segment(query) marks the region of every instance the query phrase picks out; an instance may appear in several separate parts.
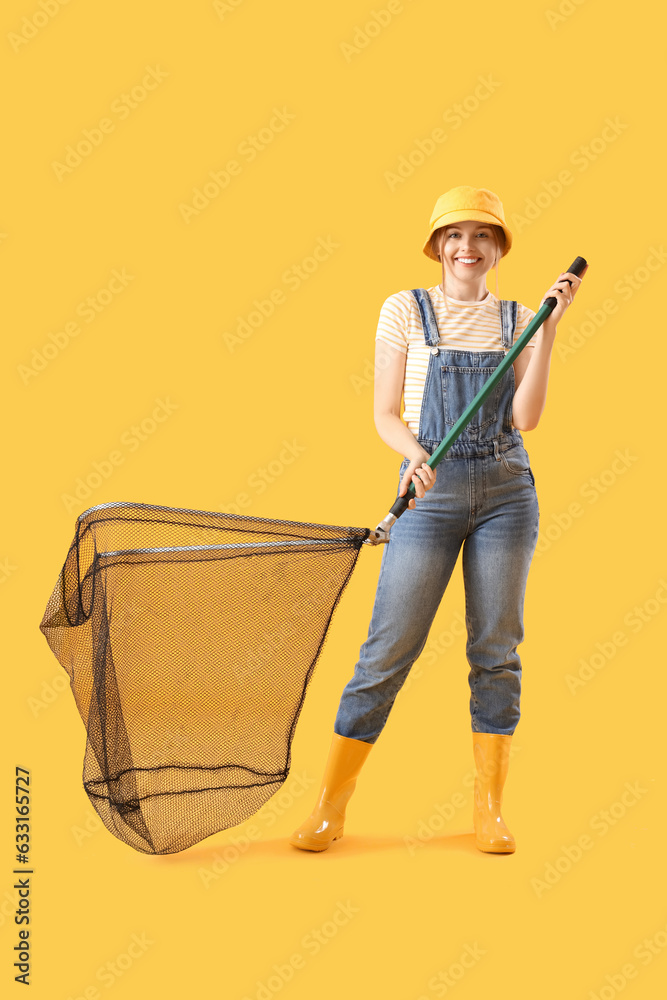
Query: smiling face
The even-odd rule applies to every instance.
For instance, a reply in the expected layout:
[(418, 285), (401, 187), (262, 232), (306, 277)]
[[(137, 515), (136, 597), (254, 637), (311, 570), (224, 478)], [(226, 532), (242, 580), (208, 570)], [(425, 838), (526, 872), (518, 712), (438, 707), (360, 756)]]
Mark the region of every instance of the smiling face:
[(501, 254), (502, 238), (497, 232), (497, 227), (488, 224), (471, 221), (465, 221), (449, 225), (434, 233), (434, 245), (438, 254), (442, 248), (446, 268), (449, 274), (461, 280), (465, 280), (469, 277), (479, 277), (485, 275), (494, 265)]

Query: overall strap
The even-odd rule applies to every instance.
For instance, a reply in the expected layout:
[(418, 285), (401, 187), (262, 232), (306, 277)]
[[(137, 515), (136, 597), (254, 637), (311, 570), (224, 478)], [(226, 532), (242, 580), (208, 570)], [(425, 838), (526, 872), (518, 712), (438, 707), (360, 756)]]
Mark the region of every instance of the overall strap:
[(432, 348), (438, 346), (440, 338), (432, 303), (428, 291), (424, 288), (410, 289), (416, 300), (419, 309), (426, 346)]
[(511, 300), (500, 300), (500, 307), (502, 331), (502, 346), (505, 351), (509, 350), (513, 346), (518, 312), (518, 305), (517, 301)]
[[(430, 348), (439, 346), (439, 332), (432, 303), (428, 291), (423, 287), (410, 290), (416, 300), (419, 310), (426, 346)], [(500, 307), (502, 331), (502, 337), (501, 341), (503, 349), (507, 351), (513, 346), (518, 314), (518, 302), (514, 300), (500, 300)]]

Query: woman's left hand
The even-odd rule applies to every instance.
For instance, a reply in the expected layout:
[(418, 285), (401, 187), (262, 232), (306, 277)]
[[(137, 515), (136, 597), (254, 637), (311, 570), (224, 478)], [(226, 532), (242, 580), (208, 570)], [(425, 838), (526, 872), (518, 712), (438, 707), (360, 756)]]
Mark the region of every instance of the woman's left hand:
[(540, 304), (540, 308), (546, 299), (551, 296), (556, 298), (557, 303), (546, 322), (554, 326), (559, 322), (568, 306), (572, 303), (574, 297), (581, 283), (582, 278), (588, 268), (587, 264), (581, 276), (577, 276), (570, 272), (565, 272), (561, 273), (558, 279), (547, 292), (544, 296)]

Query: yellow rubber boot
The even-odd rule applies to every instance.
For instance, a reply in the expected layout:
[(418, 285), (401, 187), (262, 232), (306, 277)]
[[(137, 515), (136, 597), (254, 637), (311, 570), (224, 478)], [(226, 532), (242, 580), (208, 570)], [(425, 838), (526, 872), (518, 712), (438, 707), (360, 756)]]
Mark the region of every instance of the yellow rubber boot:
[(346, 806), (354, 790), (360, 770), (374, 744), (344, 737), (334, 733), (317, 804), (311, 814), (290, 838), (289, 843), (300, 849), (314, 851), (324, 851), (336, 840), (342, 838)]
[(477, 774), (474, 784), (474, 811), (473, 815), (476, 845), (480, 851), (492, 853), (511, 853), (515, 851), (516, 844), (501, 815), (502, 794), (508, 770), (509, 754), (512, 736), (508, 735), (473, 732), (473, 752)]

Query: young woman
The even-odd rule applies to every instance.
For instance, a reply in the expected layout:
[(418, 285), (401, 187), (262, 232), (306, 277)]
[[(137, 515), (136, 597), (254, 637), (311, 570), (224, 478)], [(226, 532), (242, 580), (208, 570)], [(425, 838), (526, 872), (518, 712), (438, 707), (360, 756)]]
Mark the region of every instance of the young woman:
[[(353, 675), (342, 694), (322, 785), (314, 810), (289, 841), (301, 850), (322, 851), (342, 836), (346, 807), (362, 766), (384, 726), (399, 690), (424, 646), (461, 548), (465, 592), (473, 755), (476, 767), (473, 815), (476, 847), (485, 852), (511, 853), (516, 844), (500, 813), (512, 735), (520, 718), (521, 662), (516, 648), (524, 638), (523, 609), (527, 577), (538, 536), (539, 510), (533, 475), (520, 431), (535, 429), (544, 410), (551, 353), (558, 322), (576, 293), (582, 279), (568, 272), (561, 274), (545, 295), (557, 298), (556, 307), (434, 470), (426, 462), (536, 313), (519, 303), (498, 300), (498, 261), (510, 250), (513, 238), (505, 223), (502, 204), (492, 191), (465, 186), (447, 191), (436, 203), (423, 253), (442, 264), (442, 285), (391, 294), (382, 307), (376, 338), (375, 424), (382, 441), (404, 457), (399, 470), (399, 496), (414, 482), (416, 497), (391, 529), (390, 540), (384, 548), (371, 624)], [(496, 296), (486, 289), (486, 274), (496, 267)], [(402, 394), (405, 406), (402, 420), (399, 414)]]

